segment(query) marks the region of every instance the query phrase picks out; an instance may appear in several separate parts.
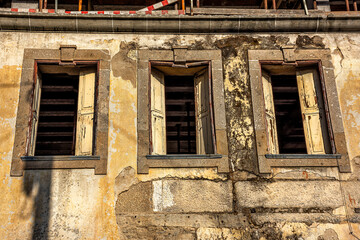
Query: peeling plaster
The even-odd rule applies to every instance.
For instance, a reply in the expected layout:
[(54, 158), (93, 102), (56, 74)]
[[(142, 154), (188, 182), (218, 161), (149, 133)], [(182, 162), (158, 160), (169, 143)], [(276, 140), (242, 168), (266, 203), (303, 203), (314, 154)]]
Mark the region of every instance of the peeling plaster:
[[(80, 49), (109, 49), (112, 58), (121, 50), (121, 42), (129, 43), (134, 42), (139, 49), (169, 49), (175, 44), (182, 44), (194, 49), (221, 49), (223, 56), (224, 81), (229, 132), (229, 142), (231, 165), (236, 174), (242, 175), (242, 180), (257, 179), (256, 171), (256, 152), (253, 147), (254, 143), (252, 121), (252, 111), (247, 69), (247, 49), (276, 48), (284, 44), (295, 44), (300, 36), (296, 34), (270, 34), (241, 36), (219, 35), (215, 36), (197, 35), (172, 36), (168, 35), (148, 35), (138, 36), (131, 34), (117, 35), (115, 39), (113, 34), (76, 34), (50, 33), (19, 33), (1, 32), (0, 48), (5, 50), (0, 57), (0, 76), (10, 76), (0, 79), (0, 84), (10, 84), (11, 91), (0, 89), (0, 99), (4, 104), (0, 104), (0, 179), (3, 184), (0, 187), (0, 235), (12, 239), (28, 239), (31, 235), (32, 226), (34, 222), (33, 209), (35, 195), (26, 196), (23, 192), (23, 178), (13, 178), (9, 176), (22, 60), (24, 48), (48, 48), (57, 49), (62, 44), (75, 44)], [(129, 166), (136, 170), (136, 145), (137, 86), (123, 76), (117, 77), (111, 71), (110, 87), (108, 176), (95, 176), (93, 170), (58, 170), (52, 172), (52, 217), (50, 223), (52, 238), (67, 236), (73, 239), (121, 239), (116, 221), (114, 210), (116, 192), (115, 181), (120, 172)], [(359, 74), (360, 70), (360, 37), (356, 34), (326, 34), (321, 34), (320, 38), (310, 33), (308, 38), (299, 39), (300, 44), (314, 38), (318, 48), (323, 43), (325, 47), (331, 49), (343, 116), (347, 121), (344, 126), (348, 140), (348, 149), (352, 156), (360, 155), (360, 121)], [(199, 169), (180, 169), (151, 169), (149, 175), (134, 175), (138, 181), (148, 181), (165, 177), (187, 179), (228, 180), (228, 174), (218, 174), (215, 168)], [(296, 233), (304, 239), (316, 240), (328, 229), (334, 229), (340, 239), (349, 239), (347, 224), (318, 224), (314, 228), (302, 223), (286, 223), (278, 226), (285, 236), (291, 236)], [(285, 179), (304, 179), (306, 175), (302, 171), (307, 171), (309, 179), (338, 180), (337, 168), (318, 169), (314, 168), (295, 171), (291, 169), (276, 169), (270, 178)], [(174, 205), (174, 198), (169, 185), (164, 185), (161, 179), (153, 182), (153, 210), (158, 212)], [(137, 58), (137, 50), (131, 49), (124, 56), (134, 62)], [(215, 230), (221, 234), (231, 234), (230, 230)], [(45, 171), (34, 171), (32, 174), (41, 176)], [(359, 225), (354, 225), (355, 232), (359, 235)], [(341, 213), (342, 209), (335, 210)]]
[(153, 206), (154, 212), (159, 212), (164, 210), (169, 207), (172, 207), (174, 204), (174, 198), (171, 192), (170, 187), (170, 186), (167, 181), (164, 181), (160, 180), (158, 181), (153, 181)]

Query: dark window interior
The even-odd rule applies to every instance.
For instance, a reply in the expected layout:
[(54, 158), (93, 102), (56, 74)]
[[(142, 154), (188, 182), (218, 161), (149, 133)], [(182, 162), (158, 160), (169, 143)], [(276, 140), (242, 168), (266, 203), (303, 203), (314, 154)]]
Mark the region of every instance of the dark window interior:
[(75, 150), (76, 117), (77, 109), (78, 88), (79, 76), (72, 76), (65, 74), (42, 74), (42, 85), (38, 127), (35, 151), (35, 155), (75, 155)]
[(166, 126), (167, 148), (167, 154), (196, 154), (196, 145), (195, 122), (195, 113), (194, 90), (194, 81), (193, 76), (165, 76), (165, 94), (166, 116)]
[[(345, 0), (344, 1), (336, 0), (329, 0), (330, 7), (331, 11), (347, 11), (346, 4)], [(354, 10), (358, 8), (357, 1), (349, 0), (349, 10), (351, 11), (355, 11), (357, 10)]]
[(272, 84), (276, 118), (277, 131), (278, 135), (279, 153), (284, 154), (297, 154), (295, 153), (303, 154), (307, 154), (303, 125), (302, 120), (301, 109), (299, 99), (296, 76), (294, 75), (271, 75)]

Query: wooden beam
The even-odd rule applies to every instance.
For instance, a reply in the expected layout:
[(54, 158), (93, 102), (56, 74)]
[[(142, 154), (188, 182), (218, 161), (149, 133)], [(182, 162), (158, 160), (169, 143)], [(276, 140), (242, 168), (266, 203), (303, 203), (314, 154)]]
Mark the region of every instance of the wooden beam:
[(350, 11), (349, 2), (349, 0), (345, 0), (346, 6), (346, 10), (349, 11)]
[(82, 11), (82, 0), (79, 0), (78, 7), (78, 11)]
[(43, 6), (43, 0), (39, 0), (39, 10), (41, 13)]

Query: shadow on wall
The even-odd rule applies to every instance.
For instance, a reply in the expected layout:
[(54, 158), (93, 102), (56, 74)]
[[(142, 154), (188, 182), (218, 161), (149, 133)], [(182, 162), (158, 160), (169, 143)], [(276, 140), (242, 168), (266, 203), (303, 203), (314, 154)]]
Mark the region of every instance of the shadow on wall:
[(32, 233), (31, 240), (45, 240), (49, 238), (49, 232), (51, 201), (51, 188), (52, 170), (24, 170), (23, 185), (23, 190), (27, 197), (33, 200), (32, 217)]

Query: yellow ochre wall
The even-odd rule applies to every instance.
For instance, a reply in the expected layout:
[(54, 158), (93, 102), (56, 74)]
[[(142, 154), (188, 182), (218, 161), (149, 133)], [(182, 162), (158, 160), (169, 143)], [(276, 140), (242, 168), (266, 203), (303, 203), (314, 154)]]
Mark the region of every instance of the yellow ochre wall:
[[(225, 44), (234, 44), (234, 53), (223, 63), (226, 102), (233, 101), (231, 95), (237, 95), (234, 101), (248, 108), (252, 105), (248, 100), (241, 99), (242, 90), (241, 81), (248, 81), (247, 72), (240, 72), (238, 82), (230, 81), (230, 72), (235, 70), (246, 61), (241, 50), (236, 48), (237, 41), (225, 41), (234, 37), (229, 35), (208, 36), (204, 35), (180, 35), (97, 34), (25, 33), (0, 32), (0, 55), (0, 239), (31, 239), (36, 214), (48, 217), (49, 226), (48, 235), (50, 239), (125, 239), (116, 221), (115, 206), (118, 193), (124, 189), (121, 182), (116, 182), (116, 178), (123, 169), (129, 166), (136, 170), (137, 146), (137, 99), (136, 74), (137, 49), (171, 49), (171, 45), (179, 45), (197, 47), (204, 49), (233, 48)], [(11, 162), (24, 48), (58, 49), (61, 45), (76, 45), (78, 49), (106, 49), (110, 51), (111, 59), (109, 121), (109, 148), (107, 175), (95, 175), (93, 170), (80, 169), (66, 170), (29, 170), (21, 177), (10, 177)], [(339, 98), (353, 173), (341, 175), (341, 179), (357, 180), (360, 172), (360, 147), (360, 38), (358, 34), (320, 34), (316, 35), (308, 35), (313, 41), (308, 47), (319, 47), (316, 41), (322, 41), (323, 47), (331, 50)], [(229, 179), (226, 174), (218, 174), (216, 169), (208, 168), (202, 169), (151, 169), (148, 175), (136, 175), (136, 181), (147, 181), (164, 178), (223, 180)], [(244, 130), (238, 122), (228, 119), (228, 125), (232, 130), (227, 136), (241, 145), (251, 146), (255, 138), (246, 138), (253, 135), (251, 114), (241, 122), (249, 127)], [(271, 39), (285, 39), (287, 44), (298, 44), (298, 34), (279, 34), (275, 36), (269, 35), (248, 35), (248, 38), (257, 38), (257, 43), (246, 42), (256, 47)], [(242, 171), (240, 166), (254, 165), (242, 162), (237, 157), (232, 157), (232, 170), (237, 170), (237, 179), (245, 179), (253, 174), (248, 171)], [(319, 175), (339, 179), (337, 168), (324, 168), (309, 171), (310, 177)], [(292, 174), (290, 169), (279, 168), (273, 170), (272, 179), (281, 176), (292, 178), (303, 175), (301, 170)], [(295, 230), (307, 232), (308, 236), (315, 236), (317, 231), (324, 231), (328, 225), (319, 223), (318, 228), (311, 228), (301, 224)], [(35, 202), (48, 204), (48, 213), (37, 213), (38, 209)], [(348, 231), (345, 223), (333, 227), (338, 233), (340, 239), (342, 232)], [(282, 228), (283, 232), (291, 232), (294, 228), (290, 223)], [(230, 141), (230, 153), (235, 151)], [(359, 233), (358, 227), (354, 226), (354, 231)], [(48, 196), (51, 200), (41, 199)], [(129, 75), (129, 69), (134, 73)], [(277, 43), (271, 40), (270, 44)], [(227, 102), (228, 107), (233, 105)]]

